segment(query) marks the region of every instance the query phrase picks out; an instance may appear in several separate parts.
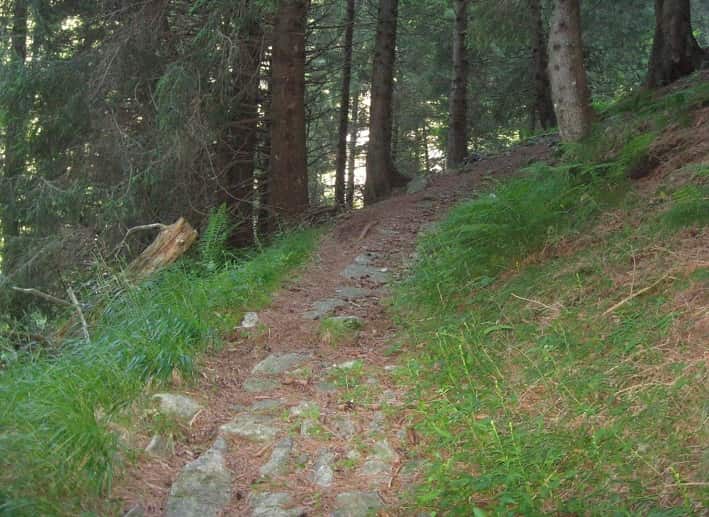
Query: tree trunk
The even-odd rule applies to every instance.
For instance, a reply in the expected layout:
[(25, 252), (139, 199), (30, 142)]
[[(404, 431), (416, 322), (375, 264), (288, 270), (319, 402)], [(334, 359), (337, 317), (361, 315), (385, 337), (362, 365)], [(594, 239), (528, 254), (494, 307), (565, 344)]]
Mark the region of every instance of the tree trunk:
[(592, 111), (590, 105), (590, 96), (583, 59), (583, 50), (581, 32), (581, 21), (579, 0), (555, 0), (552, 18), (549, 46), (550, 78), (555, 111), (562, 141), (578, 141), (589, 134), (592, 121)]
[(367, 174), (365, 186), (365, 202), (369, 204), (377, 201), (391, 194), (392, 179), (398, 176), (392, 157), (393, 80), (395, 57), (398, 0), (380, 0), (374, 54), (372, 78), (368, 148), (366, 166)]
[[(17, 191), (18, 183), (25, 170), (25, 135), (29, 110), (29, 99), (27, 99), (23, 88), (15, 88), (8, 111), (5, 147), (5, 168), (3, 181), (0, 190), (0, 222), (2, 226), (3, 245), (2, 250), (2, 271), (7, 275), (14, 269), (19, 253), (18, 239), (20, 234), (20, 218), (17, 204), (19, 195)], [(15, 69), (14, 75), (17, 80), (24, 81), (24, 73), (27, 54), (27, 37), (28, 23), (27, 0), (16, 0), (13, 6), (10, 39), (12, 50), (10, 57), (10, 64)]]
[(341, 208), (345, 208), (345, 171), (347, 152), (347, 141), (350, 95), (352, 56), (353, 32), (355, 17), (355, 0), (347, 0), (346, 26), (345, 30), (344, 53), (342, 76), (342, 88), (340, 104), (340, 114), (338, 140), (336, 163), (335, 188), (335, 197), (336, 205)]
[(659, 87), (670, 83), (699, 69), (703, 61), (707, 57), (707, 53), (701, 49), (692, 33), (690, 0), (655, 0), (655, 8), (656, 26), (646, 85), (651, 88)]
[[(232, 216), (238, 224), (230, 238), (231, 244), (235, 246), (249, 245), (253, 239), (253, 215), (255, 155), (257, 143), (258, 119), (258, 107), (260, 68), (263, 50), (263, 36), (260, 23), (254, 19), (245, 21), (238, 43), (237, 62), (233, 64), (233, 76), (234, 90), (233, 107), (224, 141), (228, 162), (225, 172), (224, 199)], [(247, 9), (249, 4), (244, 3)]]
[(356, 90), (352, 99), (352, 119), (350, 127), (350, 148), (348, 160), (347, 188), (346, 191), (346, 206), (351, 209), (353, 205), (355, 185), (355, 168), (357, 152), (358, 122), (359, 124), (359, 91)]
[(306, 135), (304, 102), (305, 90), (304, 70), (305, 66), (305, 31), (308, 2), (304, 0), (280, 0), (276, 14), (273, 31), (271, 128), (270, 187), (270, 204), (272, 209), (286, 220), (295, 220), (308, 209), (308, 184), (306, 154)]
[(454, 0), (455, 16), (455, 24), (453, 34), (453, 73), (449, 103), (449, 124), (447, 154), (447, 163), (449, 168), (459, 167), (465, 159), (467, 152), (467, 83), (468, 63), (466, 51), (467, 19), (467, 7), (470, 0)]
[(532, 62), (534, 81), (534, 100), (530, 109), (531, 131), (535, 131), (539, 126), (543, 129), (548, 129), (556, 125), (556, 118), (552, 101), (548, 67), (547, 42), (548, 36), (544, 27), (541, 4), (541, 0), (529, 0), (530, 19), (532, 27)]

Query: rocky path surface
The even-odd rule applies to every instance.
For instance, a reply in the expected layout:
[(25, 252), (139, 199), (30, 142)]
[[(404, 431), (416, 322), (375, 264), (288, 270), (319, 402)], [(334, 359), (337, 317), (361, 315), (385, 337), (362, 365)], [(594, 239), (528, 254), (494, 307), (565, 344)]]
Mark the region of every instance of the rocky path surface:
[(324, 239), (313, 262), (277, 294), (268, 310), (247, 314), (222, 351), (205, 360), (198, 385), (180, 388), (179, 378), (170, 393), (155, 394), (156, 416), (179, 422), (176, 429), (143, 438), (148, 445), (142, 459), (127, 474), (116, 491), (128, 516), (161, 515), (176, 517), (233, 515), (258, 517), (412, 515), (400, 506), (419, 473), (420, 459), (413, 455), (416, 436), (411, 427), (413, 416), (405, 389), (397, 384), (399, 338), (384, 306), (390, 282), (403, 272), (414, 251), (416, 235), (442, 215), (448, 206), (469, 194), (489, 172), (510, 171), (549, 152), (544, 143), (498, 162), (489, 159), (464, 176), (440, 176), (422, 192), (404, 194), (353, 214), (338, 223)]

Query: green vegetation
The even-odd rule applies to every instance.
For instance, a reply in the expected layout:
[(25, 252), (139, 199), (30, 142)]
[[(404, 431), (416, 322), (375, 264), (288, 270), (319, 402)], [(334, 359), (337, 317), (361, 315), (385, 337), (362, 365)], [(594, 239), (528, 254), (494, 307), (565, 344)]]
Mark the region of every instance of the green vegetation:
[(319, 332), (323, 342), (334, 346), (347, 345), (353, 344), (356, 340), (363, 323), (358, 318), (338, 317), (332, 317), (321, 320)]
[(138, 288), (125, 291), (105, 307), (92, 331), (92, 342), (72, 341), (57, 355), (19, 360), (0, 373), (0, 515), (76, 515), (92, 506), (92, 496), (103, 494), (110, 488), (114, 473), (131, 455), (118, 437), (132, 405), (143, 393), (146, 385), (157, 386), (169, 383), (174, 370), (188, 380), (196, 371), (199, 354), (219, 345), (221, 335), (238, 323), (243, 312), (263, 306), (288, 271), (304, 262), (317, 240), (317, 232), (310, 230), (286, 235), (264, 250), (238, 261), (229, 261), (217, 268), (211, 258), (217, 251), (203, 252), (203, 258), (209, 261), (206, 269), (201, 263), (177, 265), (155, 276)]
[(421, 239), (418, 263), (395, 297), (395, 309), (411, 341), (424, 351), (410, 354), (402, 383), (414, 387), (410, 397), (417, 402), (417, 426), (424, 436), (424, 452), (433, 462), (416, 494), (416, 505), (431, 510), (446, 509), (445, 515), (471, 515), (474, 511), (498, 515), (698, 515), (709, 501), (706, 416), (709, 379), (701, 335), (701, 315), (689, 301), (706, 289), (709, 268), (698, 258), (709, 212), (705, 164), (691, 165), (666, 177), (654, 192), (642, 193), (629, 187), (624, 175), (650, 152), (656, 136), (663, 133), (666, 110), (690, 109), (707, 102), (709, 89), (690, 85), (689, 89), (655, 101), (634, 96), (608, 108), (590, 139), (564, 151), (559, 165), (536, 164), (522, 174), (455, 208), (435, 230)]

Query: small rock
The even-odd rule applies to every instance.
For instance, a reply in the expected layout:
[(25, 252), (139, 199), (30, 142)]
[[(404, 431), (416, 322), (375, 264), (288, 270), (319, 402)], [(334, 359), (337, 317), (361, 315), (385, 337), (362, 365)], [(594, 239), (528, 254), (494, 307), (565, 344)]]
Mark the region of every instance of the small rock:
[(422, 175), (416, 175), (407, 185), (406, 190), (407, 194), (414, 194), (420, 192), (424, 190), (429, 186), (430, 180), (428, 176)]
[(335, 433), (340, 437), (345, 439), (350, 438), (355, 435), (357, 431), (356, 426), (353, 420), (348, 416), (342, 415), (344, 416), (338, 416), (332, 419), (330, 426)]
[(372, 289), (356, 287), (342, 287), (336, 289), (336, 292), (340, 298), (347, 300), (355, 300), (370, 297), (376, 295), (378, 292)]
[(275, 446), (268, 462), (260, 468), (259, 471), (262, 477), (271, 476), (283, 473), (287, 465), (293, 446), (293, 440), (289, 437), (285, 437), (278, 442)]
[(300, 517), (306, 514), (305, 508), (284, 508), (293, 505), (293, 499), (291, 495), (286, 493), (272, 493), (266, 492), (258, 494), (252, 494), (251, 499), (251, 505), (253, 510), (252, 517)]
[(369, 425), (369, 431), (372, 433), (378, 433), (384, 431), (385, 415), (381, 412), (375, 412), (373, 415)]
[(171, 457), (174, 453), (174, 441), (172, 436), (164, 437), (156, 433), (151, 439), (145, 450), (150, 455), (163, 458)]
[(194, 417), (197, 412), (201, 410), (203, 406), (194, 400), (186, 396), (178, 394), (162, 393), (154, 394), (152, 398), (159, 401), (159, 410), (161, 414), (178, 418), (189, 421)]
[(315, 385), (316, 392), (321, 393), (333, 393), (338, 390), (337, 385), (331, 382), (322, 381)]
[(353, 360), (345, 361), (345, 362), (334, 365), (334, 368), (342, 370), (350, 370), (356, 367), (358, 367), (362, 365), (364, 363), (360, 360), (356, 359), (357, 360)]
[(335, 455), (332, 451), (325, 449), (320, 452), (314, 466), (314, 470), (312, 479), (315, 484), (321, 487), (327, 487), (331, 486), (334, 479), (334, 472), (332, 468), (332, 463), (335, 459)]
[(346, 305), (346, 302), (337, 298), (331, 298), (314, 302), (311, 310), (303, 314), (303, 318), (306, 319), (317, 320), (325, 317), (332, 313), (337, 309)]
[(300, 365), (308, 359), (308, 355), (296, 353), (288, 353), (284, 354), (271, 354), (255, 366), (252, 371), (253, 374), (270, 375), (277, 375), (283, 373)]
[(267, 378), (251, 377), (245, 381), (242, 387), (246, 391), (252, 393), (257, 393), (269, 391), (272, 391), (280, 387), (281, 383), (276, 380)]
[(351, 280), (359, 280), (368, 279), (379, 284), (386, 284), (389, 280), (389, 275), (386, 271), (382, 271), (382, 269), (386, 270), (386, 268), (378, 268), (367, 265), (363, 265), (354, 263), (356, 264), (351, 264), (345, 268), (341, 275)]
[(224, 456), (227, 447), (225, 442), (222, 438), (218, 438), (213, 446), (198, 458), (185, 466), (172, 486), (167, 503), (166, 517), (217, 517), (231, 500), (232, 476), (225, 464)]
[(135, 505), (123, 514), (123, 517), (144, 517), (144, 510), (141, 505)]
[(390, 478), (393, 463), (398, 460), (398, 454), (394, 451), (385, 439), (376, 443), (373, 451), (359, 470), (359, 475), (372, 478), (378, 481), (385, 481)]
[(281, 401), (274, 399), (267, 399), (254, 402), (251, 407), (251, 411), (256, 412), (262, 413), (266, 413), (271, 412), (277, 410), (283, 406), (283, 404)]
[(246, 312), (244, 316), (240, 325), (240, 328), (248, 329), (253, 328), (258, 324), (259, 320), (258, 314), (255, 312)]
[(383, 506), (382, 500), (376, 492), (348, 492), (337, 495), (335, 504), (336, 508), (331, 517), (367, 517), (371, 515)]
[(379, 258), (379, 254), (375, 252), (366, 252), (359, 255), (354, 258), (354, 263), (361, 265), (370, 265), (374, 259)]
[(260, 415), (242, 414), (244, 415), (237, 415), (232, 421), (221, 426), (220, 431), (226, 434), (232, 434), (249, 440), (262, 441), (270, 440), (274, 439), (278, 432), (278, 428), (274, 424), (273, 420)]
[(317, 404), (311, 401), (303, 401), (298, 404), (290, 408), (290, 414), (296, 417), (306, 415), (312, 415), (319, 414), (320, 408)]
[(382, 394), (380, 399), (380, 403), (391, 406), (400, 406), (403, 404), (399, 401), (397, 393), (391, 390), (385, 390)]

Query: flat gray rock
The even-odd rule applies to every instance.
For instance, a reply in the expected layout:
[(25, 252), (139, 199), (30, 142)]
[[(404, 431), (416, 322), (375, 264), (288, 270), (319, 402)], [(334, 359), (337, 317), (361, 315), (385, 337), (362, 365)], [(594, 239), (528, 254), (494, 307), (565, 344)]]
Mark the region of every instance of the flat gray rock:
[(275, 411), (283, 407), (284, 403), (279, 400), (273, 399), (267, 399), (254, 402), (251, 407), (250, 411), (257, 413), (267, 413)]
[(414, 194), (422, 191), (426, 189), (430, 184), (430, 180), (428, 176), (422, 175), (418, 175), (413, 178), (409, 182), (406, 187), (407, 194)]
[(293, 499), (291, 495), (286, 493), (275, 493), (266, 492), (252, 494), (251, 498), (252, 514), (253, 517), (300, 517), (306, 514), (306, 510), (303, 507), (289, 508), (293, 503)]
[(313, 303), (311, 307), (311, 310), (303, 314), (303, 318), (306, 319), (317, 320), (325, 317), (333, 313), (337, 309), (346, 305), (344, 300), (337, 298), (330, 298), (328, 299), (320, 300)]
[(355, 287), (341, 287), (336, 289), (336, 292), (339, 297), (346, 300), (355, 300), (374, 296), (378, 294), (377, 290), (365, 288)]
[(372, 478), (377, 481), (387, 481), (391, 475), (393, 463), (398, 460), (398, 454), (394, 451), (385, 439), (376, 443), (372, 452), (367, 458), (365, 462), (359, 470), (359, 474), (365, 477)]
[(294, 406), (290, 408), (290, 415), (297, 417), (305, 415), (310, 416), (319, 415), (320, 409), (319, 405), (311, 401), (303, 401)]
[(256, 375), (278, 375), (299, 366), (303, 363), (308, 360), (309, 356), (305, 354), (293, 353), (288, 353), (284, 354), (272, 354), (270, 355), (260, 362), (253, 368), (252, 373)]
[(312, 477), (313, 483), (324, 488), (331, 486), (334, 479), (334, 472), (332, 466), (332, 464), (335, 458), (335, 454), (331, 451), (326, 449), (320, 451), (316, 460)]
[(336, 498), (336, 510), (330, 515), (333, 517), (368, 517), (372, 515), (383, 506), (382, 500), (376, 492), (348, 492), (339, 494)]
[(354, 263), (349, 265), (342, 271), (341, 275), (351, 280), (362, 280), (367, 279), (379, 284), (384, 284), (388, 282), (390, 278), (387, 268), (381, 268), (368, 265), (363, 265)]
[(185, 466), (171, 488), (167, 504), (166, 517), (217, 517), (231, 500), (232, 480), (232, 475), (226, 467), (224, 457), (226, 450), (226, 443), (222, 438), (218, 438), (212, 447), (195, 460)]
[(354, 263), (361, 265), (371, 265), (373, 261), (380, 257), (380, 254), (375, 252), (368, 251), (358, 255), (354, 259)]
[(167, 458), (171, 457), (175, 453), (174, 442), (172, 435), (165, 437), (156, 433), (151, 439), (148, 445), (146, 446), (145, 451), (149, 454), (156, 457)]
[(250, 393), (259, 393), (263, 392), (272, 391), (280, 387), (280, 382), (274, 379), (265, 378), (259, 377), (251, 377), (246, 380), (242, 386), (244, 390)]
[(248, 312), (244, 314), (244, 315), (240, 325), (240, 328), (248, 329), (253, 328), (258, 324), (259, 320), (258, 314), (255, 312)]
[(161, 414), (189, 421), (194, 417), (197, 412), (204, 408), (203, 406), (193, 399), (184, 395), (167, 393), (160, 393), (153, 395), (153, 399), (158, 401), (159, 406), (158, 409)]
[(257, 441), (262, 441), (273, 440), (276, 436), (279, 430), (275, 425), (275, 421), (262, 415), (242, 414), (235, 417), (232, 421), (222, 425), (219, 430), (223, 433), (234, 435), (247, 439)]
[(334, 431), (336, 435), (342, 438), (350, 438), (357, 433), (357, 429), (355, 424), (352, 418), (346, 415), (340, 415), (333, 418), (329, 423), (329, 427)]
[(271, 476), (281, 474), (285, 472), (294, 444), (293, 440), (289, 437), (285, 437), (278, 442), (275, 446), (268, 462), (259, 469), (261, 476)]
[(341, 316), (335, 316), (327, 318), (327, 321), (332, 321), (338, 324), (343, 326), (348, 329), (353, 330), (361, 330), (364, 326), (364, 320), (356, 316), (346, 315)]

